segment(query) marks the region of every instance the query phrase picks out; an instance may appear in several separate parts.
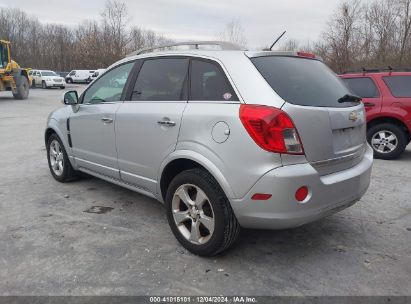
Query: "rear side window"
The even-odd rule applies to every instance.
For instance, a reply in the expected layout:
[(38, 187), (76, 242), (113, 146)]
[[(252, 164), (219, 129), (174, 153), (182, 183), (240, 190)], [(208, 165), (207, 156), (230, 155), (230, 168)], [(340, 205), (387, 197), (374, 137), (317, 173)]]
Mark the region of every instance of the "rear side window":
[(188, 71), (188, 59), (182, 58), (165, 58), (161, 59), (152, 59), (144, 61), (135, 84), (131, 99), (134, 101), (174, 101), (187, 100), (186, 88)]
[(386, 83), (394, 97), (402, 98), (407, 97), (411, 97), (411, 76), (390, 76), (388, 77), (383, 77), (384, 82)]
[(217, 63), (210, 61), (193, 59), (191, 62), (190, 100), (197, 101), (239, 101), (225, 74), (221, 68)]
[(342, 82), (327, 66), (320, 61), (296, 57), (271, 56), (252, 58), (251, 60), (258, 70), (277, 94), (287, 102), (298, 105), (320, 107), (350, 107), (359, 103), (339, 103), (338, 100), (345, 95), (350, 93), (346, 86)]
[(368, 77), (361, 77), (357, 78), (343, 78), (344, 83), (345, 83), (350, 90), (356, 95), (362, 98), (378, 98), (380, 95), (377, 87), (372, 79)]

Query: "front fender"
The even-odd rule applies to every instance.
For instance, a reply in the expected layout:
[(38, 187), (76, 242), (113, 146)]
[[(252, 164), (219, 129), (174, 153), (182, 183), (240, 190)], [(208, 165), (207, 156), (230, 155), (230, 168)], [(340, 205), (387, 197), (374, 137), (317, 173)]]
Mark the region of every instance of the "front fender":
[(64, 123), (60, 122), (54, 118), (50, 118), (48, 121), (44, 136), (45, 136), (45, 145), (47, 145), (48, 135), (50, 131), (52, 131), (58, 135), (61, 140), (66, 151), (68, 157), (73, 167), (75, 167), (75, 164), (72, 153), (72, 150), (69, 145), (68, 142), (67, 132), (64, 131)]
[(157, 193), (161, 193), (160, 184), (160, 180), (163, 172), (166, 166), (173, 161), (179, 159), (187, 159), (196, 162), (206, 169), (215, 179), (219, 184), (228, 198), (235, 198), (234, 192), (226, 179), (222, 173), (214, 163), (207, 158), (201, 154), (190, 150), (176, 150), (168, 155), (166, 159), (161, 164), (157, 180), (159, 181), (157, 184)]

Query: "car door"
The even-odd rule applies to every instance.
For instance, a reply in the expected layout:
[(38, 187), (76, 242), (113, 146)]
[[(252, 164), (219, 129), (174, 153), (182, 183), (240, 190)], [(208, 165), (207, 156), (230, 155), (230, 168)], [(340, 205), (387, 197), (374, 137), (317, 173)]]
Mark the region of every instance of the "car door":
[(39, 71), (35, 71), (33, 74), (34, 82), (35, 80), (35, 85), (37, 86), (41, 85), (41, 75)]
[(360, 77), (343, 78), (343, 80), (350, 90), (356, 95), (362, 98), (362, 101), (366, 110), (367, 116), (370, 117), (380, 112), (381, 110), (383, 98), (377, 85), (373, 78), (365, 76), (358, 76)]
[(134, 185), (147, 192), (155, 194), (157, 185), (157, 175), (161, 164), (165, 157), (175, 150), (182, 116), (187, 103), (188, 63), (188, 59), (183, 57), (161, 57), (138, 62), (141, 67), (134, 77), (134, 81), (127, 98), (117, 112), (115, 125), (118, 159), (121, 177), (124, 182)]
[(117, 159), (117, 153), (115, 143), (115, 127), (116, 112), (121, 103), (125, 84), (121, 86), (114, 87), (112, 84), (118, 79), (128, 76), (134, 65), (134, 62), (128, 62), (112, 69), (87, 89), (80, 99), (80, 103), (73, 111), (70, 116), (68, 127), (71, 137), (73, 154), (79, 167), (86, 170), (116, 179), (120, 179)]

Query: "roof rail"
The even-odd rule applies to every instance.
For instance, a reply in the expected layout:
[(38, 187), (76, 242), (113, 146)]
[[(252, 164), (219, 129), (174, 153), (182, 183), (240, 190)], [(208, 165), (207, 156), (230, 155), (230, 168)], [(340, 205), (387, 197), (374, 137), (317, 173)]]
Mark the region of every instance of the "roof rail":
[(169, 48), (181, 46), (191, 46), (195, 49), (199, 49), (199, 46), (207, 45), (212, 46), (218, 46), (223, 50), (245, 50), (245, 49), (238, 45), (234, 43), (222, 41), (191, 41), (189, 42), (184, 42), (165, 44), (141, 49), (133, 52), (127, 55), (127, 57), (138, 55), (146, 53), (153, 52), (156, 50), (166, 49)]
[(411, 68), (394, 68), (390, 66), (387, 68), (377, 68), (373, 69), (365, 68), (364, 67), (359, 70), (348, 70), (343, 72), (343, 74), (347, 74), (362, 73), (369, 73), (388, 72), (411, 72)]

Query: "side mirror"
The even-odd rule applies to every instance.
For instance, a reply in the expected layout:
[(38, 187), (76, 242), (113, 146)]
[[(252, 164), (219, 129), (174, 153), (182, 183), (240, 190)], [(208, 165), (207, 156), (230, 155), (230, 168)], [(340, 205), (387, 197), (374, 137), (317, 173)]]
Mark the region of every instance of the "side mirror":
[(69, 91), (64, 94), (62, 102), (66, 105), (74, 105), (78, 104), (78, 95), (77, 91), (76, 91), (72, 90), (74, 91)]

